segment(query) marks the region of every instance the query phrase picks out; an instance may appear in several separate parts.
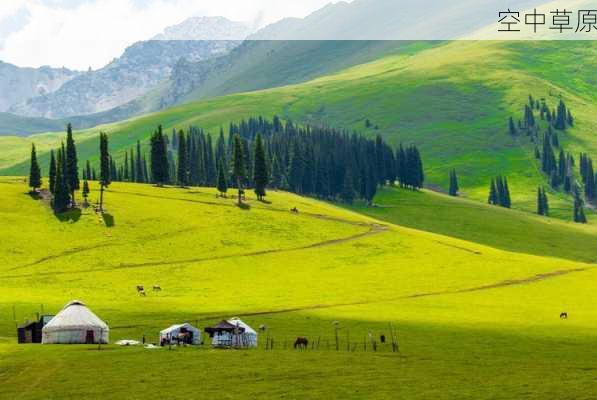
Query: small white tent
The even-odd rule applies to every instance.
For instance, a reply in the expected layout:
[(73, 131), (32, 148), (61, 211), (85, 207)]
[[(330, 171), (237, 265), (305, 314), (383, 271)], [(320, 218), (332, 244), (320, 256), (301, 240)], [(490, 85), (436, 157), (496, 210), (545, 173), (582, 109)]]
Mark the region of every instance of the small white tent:
[(44, 326), (42, 330), (42, 344), (96, 344), (101, 343), (106, 345), (109, 341), (109, 328), (107, 324), (99, 318), (80, 301), (72, 301), (66, 305), (63, 309)]
[(169, 344), (182, 343), (186, 344), (199, 345), (201, 340), (201, 334), (200, 330), (187, 323), (178, 325), (174, 325), (160, 332), (160, 344), (165, 345)]
[(233, 318), (229, 320), (223, 321), (214, 328), (207, 328), (206, 331), (212, 335), (212, 347), (224, 347), (247, 348), (257, 347), (257, 332), (244, 322), (238, 318)]

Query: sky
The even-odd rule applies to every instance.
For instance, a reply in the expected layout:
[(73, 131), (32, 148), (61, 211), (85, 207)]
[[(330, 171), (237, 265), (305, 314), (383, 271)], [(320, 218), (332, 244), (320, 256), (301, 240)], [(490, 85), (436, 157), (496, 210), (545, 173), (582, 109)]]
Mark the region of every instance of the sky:
[(197, 16), (223, 16), (232, 20), (249, 22), (253, 26), (261, 27), (285, 17), (303, 17), (335, 0), (0, 0), (0, 60), (24, 67), (37, 67), (44, 65), (82, 70), (101, 68), (115, 58), (120, 56), (126, 47), (137, 41), (148, 39), (163, 31), (165, 27), (177, 24), (190, 17)]

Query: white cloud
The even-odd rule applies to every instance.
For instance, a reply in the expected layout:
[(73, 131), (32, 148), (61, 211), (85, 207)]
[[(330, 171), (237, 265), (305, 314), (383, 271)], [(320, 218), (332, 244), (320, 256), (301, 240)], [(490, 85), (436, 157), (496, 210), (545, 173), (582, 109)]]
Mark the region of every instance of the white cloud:
[(26, 11), (28, 17), (19, 29), (12, 29), (3, 40), (0, 56), (1, 60), (23, 66), (50, 65), (56, 67), (66, 66), (70, 68), (85, 69), (89, 66), (95, 69), (103, 66), (115, 57), (120, 56), (125, 47), (137, 41), (147, 39), (161, 32), (165, 27), (176, 24), (191, 16), (224, 16), (230, 19), (256, 23), (261, 26), (288, 16), (302, 17), (332, 1), (330, 0), (128, 0), (73, 0), (67, 1), (45, 0), (12, 0), (0, 2), (0, 27), (18, 12)]

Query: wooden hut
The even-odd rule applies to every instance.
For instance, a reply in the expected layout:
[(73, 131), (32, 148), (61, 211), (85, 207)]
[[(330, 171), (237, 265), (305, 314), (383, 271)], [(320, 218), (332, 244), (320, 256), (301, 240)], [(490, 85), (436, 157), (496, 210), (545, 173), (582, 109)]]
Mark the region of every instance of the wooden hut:
[(42, 343), (42, 328), (54, 317), (51, 315), (42, 315), (38, 321), (28, 322), (19, 326), (17, 329), (18, 339), (18, 343), (22, 344), (25, 343)]

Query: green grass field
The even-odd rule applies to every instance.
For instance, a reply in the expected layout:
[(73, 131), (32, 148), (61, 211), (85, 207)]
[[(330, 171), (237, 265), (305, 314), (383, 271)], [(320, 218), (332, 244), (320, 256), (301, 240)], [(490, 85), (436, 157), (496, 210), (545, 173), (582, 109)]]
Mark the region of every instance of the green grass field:
[[(524, 213), (481, 207), (478, 203), (426, 193), (418, 194), (420, 205), (457, 201), (461, 215), (482, 215), (486, 218), (470, 218), (470, 225), (445, 228), (453, 223), (430, 213), (409, 211), (408, 194), (387, 189), (375, 202), (388, 205), (401, 201), (404, 214), (381, 208), (358, 211), (372, 214), (374, 218), (333, 205), (280, 192), (268, 195), (269, 203), (259, 203), (249, 196), (246, 209), (236, 207), (233, 199), (219, 199), (212, 188), (158, 188), (147, 185), (113, 184), (106, 196), (107, 215), (102, 218), (89, 210), (57, 218), (43, 201), (30, 198), (21, 178), (0, 178), (0, 222), (3, 235), (0, 254), (0, 398), (15, 399), (52, 398), (152, 398), (198, 396), (288, 398), (464, 398), (554, 398), (587, 399), (596, 397), (593, 349), (597, 343), (597, 313), (593, 301), (596, 278), (593, 229), (546, 219), (550, 236), (566, 238), (566, 246), (547, 248), (542, 237), (525, 238), (520, 229), (538, 221)], [(55, 312), (72, 299), (82, 300), (111, 325), (111, 342), (123, 338), (157, 340), (158, 331), (176, 322), (189, 321), (203, 327), (226, 317), (239, 316), (255, 327), (265, 324), (275, 340), (275, 350), (223, 351), (204, 349), (147, 350), (136, 348), (69, 346), (16, 345), (13, 305), (18, 322), (31, 317), (43, 307), (46, 312)], [(362, 349), (367, 334), (389, 333), (389, 322), (397, 328), (400, 352), (393, 354), (387, 344), (375, 353)], [(300, 352), (289, 349), (289, 342), (302, 335), (320, 343), (319, 349)], [(134, 287), (160, 284), (164, 290), (141, 298)], [(338, 321), (341, 352), (335, 352), (334, 321)], [(499, 238), (505, 234), (523, 243), (509, 243)], [(568, 322), (558, 319), (562, 310), (571, 313)], [(97, 186), (92, 183), (91, 201), (97, 201)], [(301, 210), (298, 215), (289, 211), (293, 206)], [(503, 225), (487, 224), (498, 219)]]
[[(536, 187), (547, 183), (533, 156), (534, 146), (526, 137), (512, 138), (507, 134), (507, 120), (509, 116), (519, 117), (529, 94), (546, 100), (552, 108), (563, 97), (576, 117), (576, 127), (559, 136), (565, 149), (578, 157), (578, 152), (597, 153), (597, 142), (593, 133), (597, 128), (597, 122), (594, 103), (597, 98), (590, 84), (594, 78), (592, 72), (597, 48), (593, 42), (557, 42), (538, 45), (533, 42), (487, 42), (459, 41), (432, 47), (411, 45), (408, 51), (391, 55), (304, 83), (274, 89), (238, 94), (181, 105), (161, 112), (79, 132), (77, 136), (81, 160), (97, 160), (97, 136), (100, 130), (109, 132), (113, 155), (118, 160), (139, 139), (145, 143), (158, 124), (163, 124), (167, 131), (174, 127), (185, 128), (192, 124), (198, 125), (214, 133), (231, 121), (258, 115), (270, 118), (275, 114), (303, 123), (325, 124), (340, 128), (354, 129), (365, 135), (381, 134), (392, 144), (415, 143), (421, 148), (426, 166), (427, 183), (433, 187), (447, 189), (449, 169), (457, 168), (463, 193), (467, 198), (486, 201), (489, 180), (499, 174), (508, 175), (515, 208), (530, 211), (535, 209)], [(7, 175), (23, 175), (27, 169), (27, 161), (31, 141), (39, 142), (42, 166), (47, 164), (48, 156), (43, 153), (63, 140), (63, 134), (52, 133), (31, 136), (27, 138), (0, 137), (0, 173)], [(555, 218), (570, 219), (572, 199), (560, 193), (552, 193), (551, 201)], [(364, 121), (368, 118), (380, 129), (365, 129)]]

